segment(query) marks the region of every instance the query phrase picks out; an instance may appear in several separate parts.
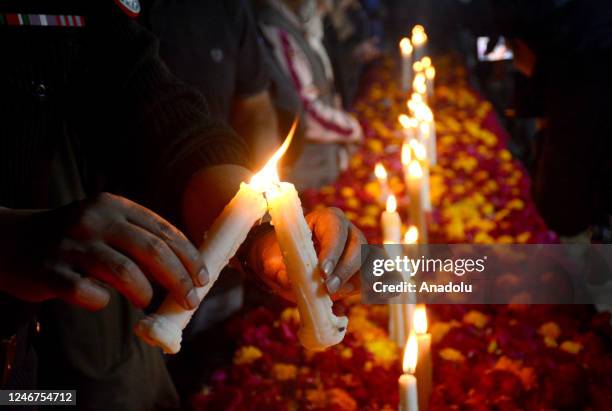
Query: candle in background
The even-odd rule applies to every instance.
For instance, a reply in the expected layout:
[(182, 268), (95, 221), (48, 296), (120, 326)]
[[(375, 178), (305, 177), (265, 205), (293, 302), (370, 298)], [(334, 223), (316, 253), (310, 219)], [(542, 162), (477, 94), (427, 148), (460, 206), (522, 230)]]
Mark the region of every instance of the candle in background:
[(431, 211), (430, 184), (429, 166), (429, 162), (427, 158), (425, 146), (416, 140), (410, 140), (410, 149), (414, 156), (419, 162), (423, 170), (422, 198), (421, 196), (423, 210), (428, 212)]
[(405, 114), (401, 114), (397, 117), (399, 122), (402, 127), (405, 142), (410, 140), (416, 138), (416, 134), (415, 134), (418, 123), (413, 117), (408, 116)]
[(420, 122), (420, 140), (423, 145), (424, 143), (427, 153), (427, 158), (429, 159), (430, 165), (435, 165), (437, 161), (436, 136), (435, 127), (435, 123), (432, 110), (425, 104), (419, 104), (415, 106), (414, 115), (416, 119)]
[(418, 160), (413, 160), (408, 164), (407, 187), (408, 193), (410, 200), (410, 205), (409, 210), (411, 223), (418, 229), (421, 239), (426, 241), (426, 227), (425, 216), (422, 207), (422, 202), (421, 198), (422, 194), (422, 189), (423, 171)]
[(430, 57), (429, 56), (425, 56), (420, 60), (423, 68), (425, 70), (433, 65)]
[(384, 205), (388, 198), (391, 193), (388, 182), (388, 175), (386, 170), (382, 163), (377, 163), (375, 166), (374, 173), (379, 185), (380, 190), (379, 203)]
[(411, 39), (414, 50), (414, 57), (415, 61), (419, 61), (427, 54), (426, 51), (427, 35), (423, 26), (419, 25), (415, 25), (412, 30), (412, 39)]
[(417, 384), (417, 379), (414, 374), (416, 368), (418, 364), (418, 344), (414, 332), (412, 332), (409, 337), (404, 352), (402, 364), (403, 373), (399, 379), (399, 411), (418, 411), (419, 407)]
[(386, 204), (386, 209), (381, 216), (382, 236), (384, 244), (401, 244), (401, 232), (402, 224), (401, 219), (397, 210), (397, 201), (394, 195), (389, 195)]
[(412, 69), (413, 67), (413, 74), (415, 74), (415, 75), (424, 71), (424, 68), (421, 61), (415, 61), (413, 64)]
[(413, 84), (412, 86), (414, 91), (419, 94), (425, 98), (427, 95), (427, 83), (426, 78), (424, 73), (420, 72), (421, 73), (417, 73), (414, 77)]
[(416, 369), (414, 373), (418, 381), (418, 388), (419, 408), (422, 410), (428, 410), (428, 403), (432, 388), (433, 380), (433, 367), (431, 349), (431, 334), (427, 333), (428, 327), (426, 309), (424, 304), (418, 304), (414, 312), (413, 325), (418, 347), (418, 359)]
[(434, 84), (436, 72), (434, 67), (432, 66), (428, 67), (425, 71), (425, 75), (427, 80), (427, 89), (428, 95), (431, 99), (432, 98), (434, 93)]
[(412, 80), (412, 60), (413, 46), (408, 38), (405, 37), (401, 39), (399, 44), (401, 55), (402, 62), (401, 67), (401, 86), (403, 91), (408, 91)]

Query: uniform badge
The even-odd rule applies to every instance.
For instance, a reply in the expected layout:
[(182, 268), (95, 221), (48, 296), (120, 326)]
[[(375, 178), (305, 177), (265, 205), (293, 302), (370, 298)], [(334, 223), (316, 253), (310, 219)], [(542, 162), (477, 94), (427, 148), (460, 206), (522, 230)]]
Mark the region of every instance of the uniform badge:
[(117, 5), (130, 17), (137, 17), (141, 11), (141, 7), (139, 1), (140, 0), (114, 0)]

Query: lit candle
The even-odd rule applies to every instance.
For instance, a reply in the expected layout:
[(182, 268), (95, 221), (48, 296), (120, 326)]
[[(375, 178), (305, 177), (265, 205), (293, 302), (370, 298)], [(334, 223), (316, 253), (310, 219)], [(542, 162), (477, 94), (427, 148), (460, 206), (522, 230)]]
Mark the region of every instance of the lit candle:
[(432, 390), (433, 368), (431, 350), (431, 334), (427, 333), (427, 318), (426, 309), (424, 304), (418, 304), (414, 312), (413, 325), (416, 336), (418, 347), (418, 360), (415, 372), (415, 375), (418, 381), (418, 388), (419, 408), (423, 410), (428, 410), (428, 401)]
[(423, 170), (422, 197), (421, 195), (422, 206), (424, 211), (431, 211), (430, 186), (429, 163), (427, 158), (425, 146), (416, 140), (410, 140), (410, 149), (414, 154), (415, 157), (419, 162)]
[(424, 73), (420, 72), (415, 75), (414, 78), (412, 87), (415, 92), (418, 93), (424, 97), (428, 96), (427, 95), (427, 83), (426, 78)]
[(431, 58), (428, 56), (426, 56), (422, 58), (420, 62), (421, 62), (423, 69), (427, 69), (427, 68), (431, 67), (432, 63)]
[[(218, 278), (221, 271), (235, 254), (246, 238), (253, 225), (264, 216), (267, 208), (266, 200), (263, 194), (264, 189), (258, 182), (258, 174), (252, 178), (250, 183), (242, 183), (237, 193), (225, 207), (205, 235), (204, 241), (200, 247), (200, 252), (209, 274), (209, 281), (206, 286), (195, 288), (200, 301), (206, 296)], [(168, 295), (157, 312), (140, 320), (135, 327), (135, 333), (143, 340), (151, 345), (161, 347), (165, 353), (176, 353), (180, 350), (183, 330), (186, 326), (197, 309), (187, 310), (180, 306), (172, 297)], [(284, 154), (292, 139), (298, 122), (295, 122), (287, 138), (279, 150), (274, 155), (272, 160), (276, 161)]]
[(434, 87), (434, 83), (436, 72), (435, 68), (432, 65), (425, 70), (425, 74), (427, 81), (427, 90), (429, 98), (433, 97)]
[(425, 56), (426, 52), (427, 35), (423, 26), (419, 25), (415, 25), (412, 30), (412, 43), (414, 50), (414, 59), (417, 61), (421, 60)]
[(419, 407), (417, 384), (417, 379), (414, 374), (416, 368), (418, 363), (418, 345), (415, 334), (412, 332), (409, 337), (405, 348), (402, 363), (403, 373), (399, 379), (399, 411), (418, 411)]
[(382, 212), (381, 219), (382, 235), (384, 244), (401, 244), (401, 230), (402, 224), (401, 219), (397, 210), (397, 201), (394, 195), (389, 195), (386, 204), (386, 210)]
[(414, 107), (414, 116), (420, 123), (420, 141), (425, 145), (427, 153), (427, 158), (429, 159), (430, 165), (435, 165), (437, 161), (436, 134), (434, 116), (433, 118), (433, 113), (429, 107), (425, 104), (416, 104)]
[(400, 49), (401, 53), (402, 62), (401, 69), (401, 86), (403, 91), (408, 91), (412, 80), (412, 56), (413, 48), (411, 43), (408, 38), (402, 38), (399, 44)]
[(426, 227), (425, 216), (422, 207), (422, 193), (423, 171), (421, 166), (418, 160), (413, 160), (408, 164), (407, 181), (407, 188), (410, 201), (410, 205), (409, 209), (410, 213), (410, 222), (417, 228), (422, 240), (426, 242)]
[(391, 193), (388, 182), (388, 176), (387, 172), (385, 168), (381, 163), (377, 163), (374, 170), (375, 175), (379, 184), (380, 190), (380, 195), (378, 200), (380, 204), (385, 204), (388, 197)]
[(415, 133), (418, 123), (416, 119), (403, 114), (398, 115), (398, 120), (402, 128), (404, 136), (404, 141), (408, 141), (414, 138), (416, 138)]
[[(204, 298), (214, 284), (223, 268), (235, 254), (256, 221), (261, 219), (266, 211), (266, 203), (262, 193), (249, 184), (242, 183), (239, 190), (232, 200), (227, 204), (222, 212), (208, 231), (200, 250), (201, 254), (209, 273), (209, 281), (205, 286), (196, 288), (197, 294), (200, 301)], [(168, 295), (156, 313), (148, 316), (139, 321), (135, 329), (135, 333), (150, 345), (161, 347), (165, 353), (176, 353), (180, 350), (183, 330), (187, 325), (196, 309), (186, 310), (177, 303), (174, 299)]]
[(292, 183), (280, 182), (277, 170), (277, 164), (278, 158), (273, 158), (256, 177), (261, 185), (265, 187), (265, 196), (268, 203), (268, 208), (286, 268), (287, 275), (294, 292), (301, 321), (301, 326), (298, 332), (298, 338), (303, 346), (311, 350), (322, 350), (342, 341), (346, 332), (348, 321), (347, 317), (337, 317), (332, 310), (332, 301), (326, 290), (323, 278), (318, 267), (318, 259), (312, 239), (312, 234), (305, 219), (297, 191)]

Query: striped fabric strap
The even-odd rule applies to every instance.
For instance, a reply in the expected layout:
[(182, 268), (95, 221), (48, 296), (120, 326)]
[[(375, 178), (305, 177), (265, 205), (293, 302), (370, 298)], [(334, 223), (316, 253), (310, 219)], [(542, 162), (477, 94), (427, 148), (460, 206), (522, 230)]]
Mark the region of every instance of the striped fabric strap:
[(85, 27), (85, 17), (76, 15), (58, 15), (36, 14), (24, 14), (14, 13), (4, 14), (0, 13), (0, 25), (15, 26), (47, 26), (54, 27), (52, 26), (63, 27)]

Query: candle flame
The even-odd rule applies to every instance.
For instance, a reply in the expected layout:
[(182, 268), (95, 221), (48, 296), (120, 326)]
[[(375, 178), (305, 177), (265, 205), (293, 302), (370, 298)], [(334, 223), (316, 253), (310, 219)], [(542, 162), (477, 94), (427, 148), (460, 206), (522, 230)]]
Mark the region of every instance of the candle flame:
[(416, 334), (421, 335), (427, 333), (428, 325), (426, 310), (425, 304), (417, 304), (414, 312), (413, 319), (413, 327)]
[(413, 48), (411, 43), (409, 39), (405, 37), (399, 42), (399, 46), (403, 55), (408, 56), (412, 54)]
[(426, 56), (422, 58), (421, 61), (423, 68), (427, 69), (427, 68), (431, 67), (432, 62), (430, 57), (428, 56)]
[(412, 118), (407, 115), (403, 114), (398, 115), (398, 120), (402, 127), (407, 129), (410, 128), (415, 128), (417, 125), (416, 119)]
[(406, 232), (404, 236), (404, 244), (415, 244), (418, 242), (419, 234), (418, 229), (413, 225), (411, 225)]
[(418, 344), (416, 336), (413, 331), (411, 331), (405, 347), (403, 358), (403, 369), (404, 373), (408, 373), (412, 374), (416, 371), (418, 352)]
[(422, 25), (418, 25), (413, 28), (412, 33), (412, 44), (415, 46), (420, 46), (424, 44), (427, 40), (427, 33), (426, 35), (425, 30)]
[(435, 68), (432, 66), (430, 67), (429, 67), (425, 70), (425, 74), (427, 78), (427, 79), (432, 80), (435, 78), (436, 72)]
[(410, 146), (408, 143), (404, 142), (402, 146), (401, 153), (401, 163), (405, 166), (407, 166), (411, 161), (411, 151)]
[(296, 118), (293, 123), (291, 128), (285, 140), (278, 150), (273, 155), (263, 168), (251, 178), (250, 183), (256, 190), (264, 192), (268, 190), (273, 184), (281, 182), (280, 181), (277, 168), (278, 162), (286, 152), (292, 141), (298, 124), (298, 119)]
[(381, 163), (377, 163), (374, 171), (375, 175), (379, 180), (383, 180), (387, 179), (387, 172), (385, 168)]
[(413, 70), (418, 73), (419, 72), (423, 71), (424, 69), (423, 65), (421, 61), (417, 61), (413, 63)]
[(422, 161), (426, 160), (426, 151), (425, 146), (421, 143), (414, 139), (410, 141), (410, 147), (414, 153), (417, 160)]
[(397, 201), (394, 195), (390, 195), (387, 197), (386, 206), (386, 211), (390, 213), (392, 213), (396, 212), (397, 208)]
[(409, 170), (408, 170), (410, 177), (415, 179), (419, 179), (423, 177), (423, 172), (422, 167), (421, 167), (419, 162), (415, 160), (412, 160), (409, 166)]

